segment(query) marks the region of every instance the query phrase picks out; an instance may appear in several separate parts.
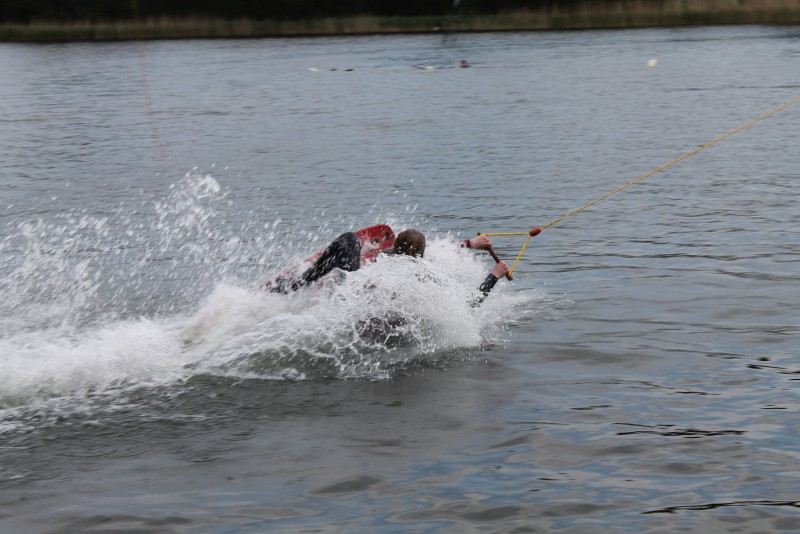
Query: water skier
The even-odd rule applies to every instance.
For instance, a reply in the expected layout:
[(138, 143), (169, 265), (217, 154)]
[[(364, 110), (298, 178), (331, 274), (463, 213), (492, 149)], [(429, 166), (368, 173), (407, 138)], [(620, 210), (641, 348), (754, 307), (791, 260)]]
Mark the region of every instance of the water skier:
[[(294, 291), (311, 284), (323, 277), (335, 268), (350, 272), (358, 270), (361, 264), (361, 243), (354, 232), (346, 232), (338, 237), (332, 242), (303, 274), (296, 278), (284, 278), (280, 277), (267, 287), (272, 292), (287, 293)], [(393, 248), (387, 253), (391, 255), (403, 255), (420, 258), (424, 256), (426, 241), (424, 234), (414, 229), (407, 229), (399, 233), (395, 240)], [(505, 261), (499, 261), (479, 286), (479, 290), (484, 296), (471, 304), (477, 305), (489, 294), (499, 279), (508, 274), (509, 267)], [(485, 236), (479, 236), (475, 238), (465, 240), (460, 243), (460, 247), (479, 250), (489, 250), (492, 246), (491, 240)]]

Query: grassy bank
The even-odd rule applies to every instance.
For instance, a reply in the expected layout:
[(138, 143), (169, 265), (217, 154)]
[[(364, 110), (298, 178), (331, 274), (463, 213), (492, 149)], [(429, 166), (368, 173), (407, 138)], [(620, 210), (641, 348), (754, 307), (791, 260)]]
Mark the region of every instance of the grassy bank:
[(294, 21), (198, 18), (163, 18), (142, 20), (104, 21), (37, 22), (29, 24), (0, 24), (0, 41), (19, 42), (107, 41), (112, 40), (198, 38), (235, 38), (254, 37), (367, 34), (456, 31), (489, 31), (664, 27), (728, 24), (800, 24), (800, 0), (620, 0), (578, 6), (573, 9), (526, 10), (487, 15), (460, 14), (456, 17), (385, 17), (363, 16)]

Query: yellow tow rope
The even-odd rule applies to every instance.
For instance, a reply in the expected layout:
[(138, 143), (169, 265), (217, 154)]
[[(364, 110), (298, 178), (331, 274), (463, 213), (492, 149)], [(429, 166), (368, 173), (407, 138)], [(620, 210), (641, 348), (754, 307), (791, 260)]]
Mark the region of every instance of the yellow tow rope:
[(528, 231), (514, 232), (480, 233), (479, 235), (490, 236), (508, 236), (527, 235), (527, 238), (509, 271), (509, 276), (513, 273), (531, 238), (539, 234), (542, 230), (554, 225), (567, 218), (582, 211), (599, 202), (647, 178), (729, 137), (753, 125), (758, 122), (779, 112), (800, 101), (800, 96), (747, 123), (734, 129), (715, 139), (645, 174), (612, 191), (573, 210), (541, 226)]

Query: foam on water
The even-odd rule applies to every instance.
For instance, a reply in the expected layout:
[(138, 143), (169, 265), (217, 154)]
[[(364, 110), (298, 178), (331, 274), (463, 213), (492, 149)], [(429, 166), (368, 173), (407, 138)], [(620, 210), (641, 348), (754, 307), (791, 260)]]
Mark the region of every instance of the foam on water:
[(341, 277), (334, 273), (320, 286), (289, 295), (258, 293), (224, 285), (218, 286), (195, 315), (188, 320), (182, 334), (185, 343), (191, 350), (206, 354), (205, 364), (230, 372), (275, 377), (320, 377), (325, 376), (382, 378), (388, 376), (392, 366), (425, 355), (434, 355), (497, 340), (504, 325), (500, 309), (510, 304), (510, 296), (498, 296), (477, 308), (469, 306), (478, 295), (476, 288), (485, 274), (485, 265), (457, 248), (448, 239), (437, 239), (430, 245), (427, 259), (418, 260), (402, 257), (383, 257), (368, 267)]
[(256, 290), (258, 283), (308, 253), (307, 248), (294, 250), (277, 239), (276, 221), (261, 213), (258, 222), (235, 228), (225, 222), (226, 192), (213, 177), (190, 174), (174, 186), (169, 200), (155, 203), (154, 217), (143, 216), (128, 208), (103, 219), (83, 213), (55, 214), (51, 219), (19, 222), (0, 247), (2, 262), (0, 341), (0, 424), (13, 427), (21, 412), (102, 409), (125, 400), (126, 391), (156, 387), (177, 388), (196, 375), (286, 380), (352, 378), (384, 379), (400, 368), (468, 356), (465, 352), (500, 340), (514, 308), (532, 297), (513, 296), (500, 285), (479, 308), (470, 305), (479, 295), (477, 289), (489, 265), (447, 237), (429, 239), (425, 260), (387, 256), (354, 273), (330, 273), (320, 285), (285, 296)]
[(192, 314), (114, 321), (77, 330), (60, 326), (19, 332), (0, 339), (0, 403), (7, 408), (56, 399), (82, 398), (97, 392), (122, 391), (134, 387), (178, 384), (196, 374), (212, 374), (245, 378), (284, 379), (369, 377), (375, 379), (388, 378), (395, 367), (423, 358), (434, 360), (459, 349), (473, 348), (499, 340), (504, 328), (503, 314), (515, 301), (501, 289), (481, 306), (473, 309), (469, 303), (478, 296), (475, 288), (485, 273), (485, 266), (444, 239), (433, 241), (429, 260), (383, 257), (372, 266), (338, 279), (336, 272), (319, 288), (309, 288), (292, 295), (281, 295), (219, 283)]
[(0, 340), (0, 351), (4, 353), (0, 382), (1, 402), (7, 405), (23, 404), (32, 401), (72, 395), (83, 395), (89, 392), (121, 387), (126, 385), (169, 381), (180, 377), (180, 368), (189, 362), (180, 349), (180, 344), (174, 328), (162, 321), (143, 319), (134, 321), (121, 321), (75, 333), (56, 328), (17, 334)]

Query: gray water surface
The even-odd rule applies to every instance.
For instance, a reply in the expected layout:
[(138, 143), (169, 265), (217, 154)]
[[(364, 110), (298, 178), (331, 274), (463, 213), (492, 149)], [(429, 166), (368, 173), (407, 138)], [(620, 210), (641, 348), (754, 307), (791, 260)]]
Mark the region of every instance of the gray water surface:
[[(797, 343), (800, 332), (800, 107), (783, 111), (544, 231), (532, 241), (514, 273), (475, 311), (461, 298), (491, 266), (491, 258), (456, 250), (450, 243), (481, 232), (524, 231), (548, 222), (800, 95), (800, 28), (726, 27), (684, 29), (0, 46), (0, 530), (7, 532), (771, 532), (800, 530), (800, 465)], [(430, 261), (398, 268), (380, 262), (338, 284), (297, 296), (264, 295), (252, 289), (345, 231), (381, 222), (425, 230), (432, 248)], [(512, 261), (525, 239), (494, 237), (497, 254)], [(381, 303), (362, 288), (376, 279), (400, 294)], [(414, 285), (413, 268), (428, 269), (438, 285)], [(384, 312), (402, 320), (370, 327)], [(414, 294), (402, 295), (404, 276)]]

